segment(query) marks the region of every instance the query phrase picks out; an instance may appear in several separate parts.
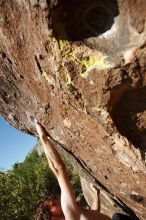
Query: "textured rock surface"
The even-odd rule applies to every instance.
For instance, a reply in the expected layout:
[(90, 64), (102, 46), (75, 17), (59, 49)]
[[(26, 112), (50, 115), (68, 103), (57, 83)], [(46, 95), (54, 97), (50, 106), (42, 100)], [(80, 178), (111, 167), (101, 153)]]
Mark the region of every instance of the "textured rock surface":
[[(119, 208), (133, 211), (142, 220), (146, 219), (146, 192), (145, 188), (146, 180), (146, 140), (145, 136), (146, 124), (146, 41), (146, 0), (123, 0), (111, 1), (105, 0), (69, 1), (65, 0), (59, 1), (31, 0), (0, 0), (0, 114), (12, 125), (22, 131), (36, 135), (33, 119), (37, 117), (46, 129), (51, 137), (58, 145), (59, 150), (63, 151), (72, 161), (86, 181), (94, 181), (100, 188), (105, 195), (104, 212), (109, 214)], [(113, 201), (109, 208), (109, 198)]]

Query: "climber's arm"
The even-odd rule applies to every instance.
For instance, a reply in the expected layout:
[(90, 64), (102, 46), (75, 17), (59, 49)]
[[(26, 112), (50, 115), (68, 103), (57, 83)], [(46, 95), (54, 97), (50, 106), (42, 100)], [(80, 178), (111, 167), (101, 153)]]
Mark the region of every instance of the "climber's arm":
[(62, 209), (64, 213), (66, 219), (74, 220), (78, 219), (77, 214), (78, 216), (78, 207), (76, 201), (74, 192), (71, 184), (68, 178), (65, 166), (60, 156), (53, 143), (47, 138), (46, 133), (44, 129), (40, 124), (39, 122), (36, 122), (36, 128), (40, 138), (41, 143), (42, 142), (47, 159), (50, 167), (53, 172), (56, 176), (60, 186), (61, 190), (61, 203)]
[(52, 170), (57, 178), (59, 185), (61, 189), (61, 203), (62, 209), (66, 219), (73, 220), (79, 219), (77, 217), (77, 211), (78, 207), (76, 201), (75, 195), (71, 184), (68, 177), (65, 166), (61, 158), (54, 145), (45, 137), (43, 137), (42, 142), (44, 146), (45, 153), (47, 157), (49, 165)]
[(92, 185), (93, 197), (93, 201), (91, 207), (92, 210), (98, 210), (96, 211), (100, 212), (100, 207), (101, 209), (100, 205), (101, 207), (100, 200), (100, 190), (96, 188), (93, 186)]
[(65, 167), (63, 162), (59, 154), (55, 148), (54, 144), (46, 137), (48, 136), (43, 135), (40, 139), (44, 148), (45, 154), (47, 158), (49, 165), (49, 166), (53, 172), (56, 176), (59, 175), (60, 170), (66, 169), (65, 168)]

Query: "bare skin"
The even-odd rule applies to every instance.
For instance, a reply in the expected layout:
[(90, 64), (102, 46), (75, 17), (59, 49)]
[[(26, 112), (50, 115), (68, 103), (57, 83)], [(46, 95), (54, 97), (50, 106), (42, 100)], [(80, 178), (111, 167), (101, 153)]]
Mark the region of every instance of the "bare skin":
[(93, 192), (93, 201), (91, 206), (91, 210), (97, 210), (99, 213), (101, 208), (100, 199), (100, 190), (96, 188), (92, 185), (91, 184), (91, 188)]
[(49, 164), (49, 166), (55, 175), (57, 179), (61, 189), (61, 206), (66, 220), (110, 220), (110, 218), (99, 212), (99, 208), (97, 204), (97, 192), (94, 193), (96, 199), (95, 199), (92, 207), (90, 207), (94, 209), (90, 210), (84, 209), (77, 204), (74, 192), (71, 184), (68, 177), (65, 166), (58, 152), (53, 144), (48, 138), (46, 135), (46, 132), (39, 122), (36, 119), (35, 125), (36, 123), (36, 129), (39, 135), (40, 140), (44, 148), (45, 153)]

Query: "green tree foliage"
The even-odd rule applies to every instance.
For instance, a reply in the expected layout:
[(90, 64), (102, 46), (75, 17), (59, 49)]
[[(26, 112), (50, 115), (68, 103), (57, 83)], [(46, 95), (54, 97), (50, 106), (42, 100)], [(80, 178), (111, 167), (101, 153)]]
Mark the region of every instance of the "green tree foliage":
[[(39, 200), (50, 197), (60, 198), (60, 189), (57, 181), (53, 174), (49, 168), (45, 155), (38, 156), (37, 151), (35, 149), (30, 153), (28, 154), (22, 164), (15, 164), (12, 170), (5, 173), (0, 173), (0, 220), (7, 220), (11, 219), (15, 220), (27, 220), (31, 219), (31, 217)], [(69, 162), (64, 158), (63, 159), (67, 167), (68, 172), (75, 191), (77, 196), (81, 190), (79, 177)]]

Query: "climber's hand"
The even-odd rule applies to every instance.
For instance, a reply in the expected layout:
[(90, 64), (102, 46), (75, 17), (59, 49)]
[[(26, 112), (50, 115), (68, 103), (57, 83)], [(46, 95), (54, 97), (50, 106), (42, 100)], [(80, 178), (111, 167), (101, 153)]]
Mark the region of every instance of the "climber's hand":
[(36, 118), (35, 120), (35, 124), (37, 132), (40, 138), (44, 137), (42, 136), (47, 136), (46, 131), (44, 128)]
[(93, 192), (95, 194), (99, 196), (100, 194), (100, 190), (91, 183), (90, 185), (91, 189)]

